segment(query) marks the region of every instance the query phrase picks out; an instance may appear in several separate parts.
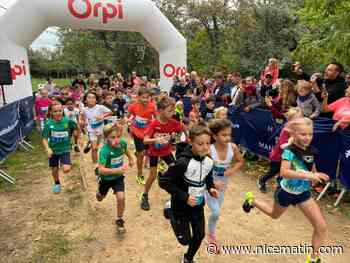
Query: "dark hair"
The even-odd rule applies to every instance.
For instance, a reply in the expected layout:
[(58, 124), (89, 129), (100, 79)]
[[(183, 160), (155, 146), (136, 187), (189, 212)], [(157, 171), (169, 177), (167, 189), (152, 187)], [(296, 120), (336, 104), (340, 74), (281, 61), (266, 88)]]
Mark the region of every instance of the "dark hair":
[(68, 102), (72, 102), (74, 105), (75, 101), (73, 98), (68, 98), (65, 102), (66, 105)]
[(343, 72), (344, 68), (342, 64), (336, 61), (332, 61), (332, 62), (327, 65), (327, 66), (331, 65), (335, 65), (339, 74), (341, 74)]
[(174, 105), (174, 101), (168, 97), (164, 97), (159, 101), (157, 102), (157, 106), (158, 110), (163, 110), (170, 106), (173, 106)]
[(209, 95), (211, 96), (208, 96), (205, 100), (206, 103), (215, 102), (216, 100), (214, 95)]
[(209, 128), (212, 134), (216, 135), (217, 134), (221, 131), (228, 128), (232, 128), (232, 125), (230, 121), (225, 119), (215, 119), (217, 120), (212, 120), (209, 124)]
[(88, 91), (84, 96), (83, 100), (86, 105), (87, 101), (87, 96), (90, 94), (94, 95), (96, 99), (96, 104), (98, 101), (98, 96), (95, 92), (91, 91)]
[(214, 79), (224, 79), (224, 74), (221, 72), (216, 72), (214, 75)]
[(189, 134), (189, 138), (192, 140), (197, 137), (202, 135), (205, 134), (209, 136), (211, 136), (211, 133), (209, 129), (205, 123), (203, 122), (199, 122), (199, 123), (195, 125), (190, 129)]

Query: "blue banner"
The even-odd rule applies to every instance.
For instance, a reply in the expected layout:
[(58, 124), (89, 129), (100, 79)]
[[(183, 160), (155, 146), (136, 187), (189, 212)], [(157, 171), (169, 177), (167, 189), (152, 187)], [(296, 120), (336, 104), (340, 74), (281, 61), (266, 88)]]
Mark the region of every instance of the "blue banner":
[(33, 112), (34, 104), (34, 97), (30, 97), (26, 98), (19, 101), (19, 114), (20, 122), (21, 136), (25, 137), (30, 134), (33, 129), (35, 128), (34, 111)]
[(340, 158), (340, 164), (339, 177), (342, 184), (348, 189), (350, 189), (350, 130), (345, 131), (341, 132), (341, 137)]
[(0, 119), (1, 117), (0, 126), (0, 160), (4, 159), (9, 153), (13, 152), (17, 148), (18, 142), (20, 136), (19, 127), (18, 102), (13, 102), (15, 103), (8, 104), (4, 106), (0, 109)]

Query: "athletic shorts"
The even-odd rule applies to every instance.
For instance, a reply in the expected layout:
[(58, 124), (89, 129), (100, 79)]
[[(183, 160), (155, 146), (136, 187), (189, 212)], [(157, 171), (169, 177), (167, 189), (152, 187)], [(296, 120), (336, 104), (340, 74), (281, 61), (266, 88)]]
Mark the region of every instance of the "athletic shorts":
[(157, 167), (159, 159), (160, 158), (168, 165), (169, 165), (175, 162), (174, 156), (171, 154), (163, 157), (154, 156), (150, 156), (149, 158), (150, 162), (150, 167)]
[(102, 196), (106, 196), (110, 188), (112, 188), (114, 193), (120, 192), (124, 192), (125, 191), (124, 176), (121, 176), (113, 180), (104, 180), (99, 177), (98, 182), (98, 191)]
[(309, 191), (304, 192), (300, 194), (292, 194), (287, 192), (280, 187), (278, 187), (275, 192), (274, 195), (275, 200), (279, 205), (283, 207), (287, 207), (290, 205), (296, 205), (304, 202), (310, 199), (311, 197), (311, 192)]
[(70, 154), (68, 151), (67, 153), (59, 154), (53, 154), (49, 160), (49, 167), (59, 167), (61, 165), (71, 165), (71, 161)]
[(136, 135), (132, 134), (134, 141), (135, 148), (136, 152), (142, 152), (148, 149), (148, 145), (145, 145), (143, 141), (143, 139), (138, 138)]
[(99, 143), (103, 136), (103, 130), (101, 129), (96, 129), (88, 131), (88, 135), (89, 139), (91, 142), (96, 141)]

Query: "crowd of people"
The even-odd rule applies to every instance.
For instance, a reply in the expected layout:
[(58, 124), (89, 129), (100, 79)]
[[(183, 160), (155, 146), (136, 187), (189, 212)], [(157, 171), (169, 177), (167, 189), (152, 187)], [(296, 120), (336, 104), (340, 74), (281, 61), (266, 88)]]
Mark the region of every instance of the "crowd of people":
[[(324, 242), (327, 226), (319, 208), (309, 192), (313, 184), (329, 180), (328, 176), (317, 171), (314, 161), (318, 150), (310, 146), (313, 134), (313, 120), (320, 117), (333, 118), (335, 122), (333, 130), (350, 128), (350, 74), (344, 79), (343, 67), (336, 62), (328, 64), (323, 73), (315, 73), (310, 76), (304, 72), (302, 65), (298, 62), (280, 69), (278, 60), (272, 57), (258, 79), (250, 76), (244, 78), (237, 72), (226, 75), (219, 71), (211, 78), (200, 78), (195, 71), (182, 77), (174, 77), (174, 84), (169, 92), (160, 88), (155, 79), (150, 81), (133, 72), (127, 81), (119, 72), (114, 77), (103, 73), (98, 77), (92, 74), (86, 79), (80, 76), (68, 86), (58, 87), (50, 80), (41, 86), (35, 100), (35, 116), (43, 137), (43, 143), (48, 155), (54, 181), (52, 191), (58, 194), (61, 190), (59, 169), (68, 174), (72, 168), (70, 155), (72, 140), (74, 152), (90, 153), (98, 183), (96, 197), (99, 202), (103, 200), (111, 187), (116, 196), (117, 208), (116, 226), (119, 234), (124, 234), (125, 186), (124, 177), (129, 167), (137, 166), (136, 182), (145, 188), (140, 196), (140, 209), (147, 211), (151, 208), (148, 196), (154, 182), (158, 179), (159, 186), (170, 194), (171, 200), (166, 205), (165, 213), (180, 244), (189, 246), (181, 261), (191, 263), (205, 236), (205, 224), (204, 205), (208, 204), (209, 210), (207, 243), (218, 245), (216, 226), (221, 214), (221, 208), (229, 181), (244, 165), (244, 159), (238, 146), (233, 143), (232, 124), (229, 120), (228, 107), (232, 106), (246, 112), (251, 112), (256, 108), (263, 108), (271, 111), (274, 117), (285, 124), (278, 140), (270, 155), (270, 170), (258, 179), (258, 186), (261, 192), (266, 192), (266, 182), (273, 177), (277, 178), (278, 186), (275, 192), (275, 201), (273, 206), (256, 199), (251, 192), (246, 193), (242, 209), (248, 213), (255, 207), (272, 218), (279, 218), (291, 203), (299, 207), (313, 226), (312, 243), (315, 252), (307, 258), (307, 262), (321, 262), (317, 251)], [(145, 166), (148, 170), (148, 178), (144, 177)], [(127, 136), (134, 140), (130, 144)], [(129, 162), (124, 162), (125, 155)]]

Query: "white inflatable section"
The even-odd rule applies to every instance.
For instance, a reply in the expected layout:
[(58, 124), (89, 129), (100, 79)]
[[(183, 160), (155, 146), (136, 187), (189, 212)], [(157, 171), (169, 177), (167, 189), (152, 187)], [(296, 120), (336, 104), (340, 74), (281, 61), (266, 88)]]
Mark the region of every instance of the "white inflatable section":
[(2, 16), (0, 12), (0, 59), (7, 59), (11, 60), (12, 76), (15, 83), (11, 86), (5, 86), (5, 93), (8, 103), (32, 95), (32, 90), (27, 53), (27, 49), (30, 45), (43, 31), (52, 26), (66, 26), (74, 28), (119, 31), (140, 32), (145, 38), (159, 53), (160, 63), (160, 84), (162, 89), (169, 90), (172, 84), (173, 75), (184, 75), (186, 71), (186, 40), (160, 11), (151, 0), (29, 0), (18, 0), (16, 1), (6, 1), (8, 9)]

